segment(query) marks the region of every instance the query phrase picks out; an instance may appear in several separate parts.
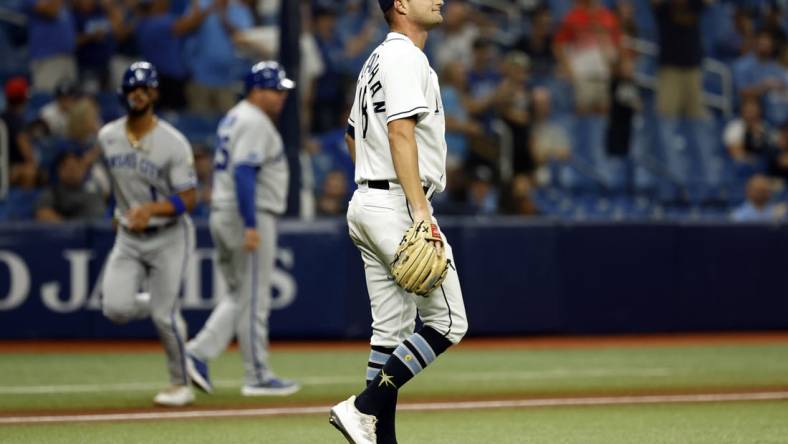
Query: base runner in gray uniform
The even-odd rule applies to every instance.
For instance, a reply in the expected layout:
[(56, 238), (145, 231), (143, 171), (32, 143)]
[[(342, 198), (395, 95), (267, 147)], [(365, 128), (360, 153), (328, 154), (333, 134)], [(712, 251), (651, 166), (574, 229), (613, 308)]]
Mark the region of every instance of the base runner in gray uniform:
[[(194, 395), (188, 383), (185, 354), (186, 327), (180, 313), (179, 297), (183, 287), (186, 265), (194, 246), (194, 228), (187, 214), (196, 202), (196, 181), (191, 147), (183, 135), (170, 125), (155, 116), (153, 108), (158, 96), (158, 78), (155, 68), (147, 62), (136, 62), (129, 67), (123, 77), (122, 98), (128, 111), (127, 115), (104, 126), (99, 133), (99, 142), (104, 160), (111, 176), (116, 207), (114, 216), (118, 225), (116, 240), (105, 268), (102, 286), (104, 315), (115, 322), (122, 323), (151, 316), (166, 354), (171, 386), (156, 395), (154, 403), (166, 406), (184, 406), (194, 401)], [(147, 282), (150, 299), (147, 303), (135, 296), (143, 281)]]
[(299, 391), (299, 385), (292, 381), (276, 377), (268, 361), (268, 320), (271, 303), (271, 282), (277, 248), (276, 218), (286, 209), (289, 172), (281, 138), (274, 124), (283, 107), (288, 91), (296, 85), (287, 77), (284, 69), (277, 62), (260, 62), (252, 67), (245, 79), (245, 98), (229, 111), (219, 125), (217, 133), (218, 141), (215, 157), (210, 224), (212, 238), (216, 248), (218, 265), (229, 290), (214, 310), (203, 328), (187, 346), (189, 374), (196, 386), (210, 393), (213, 389), (209, 375), (207, 361), (215, 358), (226, 349), (233, 337), (237, 337), (244, 364), (244, 384), (240, 393), (245, 396), (288, 395)]

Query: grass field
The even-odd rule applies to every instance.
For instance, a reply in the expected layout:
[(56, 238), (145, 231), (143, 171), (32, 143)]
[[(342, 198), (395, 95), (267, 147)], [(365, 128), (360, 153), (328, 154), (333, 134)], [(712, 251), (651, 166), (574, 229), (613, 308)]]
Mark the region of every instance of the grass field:
[[(788, 336), (767, 341), (690, 341), (677, 343), (534, 346), (527, 344), (494, 345), (470, 342), (448, 353), (401, 391), (397, 433), (401, 443), (788, 443)], [(327, 422), (327, 407), (360, 390), (368, 351), (363, 346), (330, 348), (318, 345), (275, 348), (272, 361), (279, 374), (302, 381), (303, 391), (289, 398), (243, 398), (239, 392), (241, 361), (236, 352), (228, 352), (210, 366), (218, 389), (213, 396), (200, 394), (194, 407), (176, 411), (151, 407), (151, 397), (165, 384), (163, 357), (156, 351), (74, 352), (0, 352), (0, 443), (340, 443), (345, 441)]]

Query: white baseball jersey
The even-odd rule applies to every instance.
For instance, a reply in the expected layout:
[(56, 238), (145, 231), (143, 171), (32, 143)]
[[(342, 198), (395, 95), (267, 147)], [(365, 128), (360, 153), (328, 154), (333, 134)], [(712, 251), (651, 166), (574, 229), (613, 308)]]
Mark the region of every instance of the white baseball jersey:
[(389, 145), (387, 124), (394, 120), (410, 117), (416, 117), (415, 137), (418, 149), (419, 172), (422, 183), (426, 185), (433, 184), (437, 193), (445, 188), (445, 173), (447, 148), (445, 140), (445, 121), (437, 74), (432, 69), (425, 54), (405, 35), (391, 31), (387, 36), (386, 40), (377, 47), (366, 61), (358, 77), (355, 97), (348, 123), (354, 127), (356, 162), (355, 181), (359, 184), (369, 180), (397, 180)]
[(260, 108), (243, 99), (227, 113), (220, 123), (217, 132), (219, 140), (215, 155), (212, 197), (212, 208), (219, 210), (238, 209), (233, 171), (236, 165), (249, 165), (259, 168), (256, 179), (255, 196), (256, 211), (262, 210), (280, 214), (285, 211), (286, 205), (289, 175), (289, 171), (281, 137), (271, 119)]
[[(105, 125), (100, 131), (98, 137), (104, 160), (111, 176), (114, 196), (116, 201), (115, 216), (122, 226), (126, 225), (125, 213), (130, 209), (145, 203), (163, 200), (176, 193), (195, 187), (197, 183), (191, 146), (184, 136), (166, 121), (158, 120), (154, 128), (141, 139), (137, 148), (132, 146), (126, 132), (126, 116)], [(149, 223), (152, 227), (168, 223), (172, 219), (165, 217), (152, 217)]]

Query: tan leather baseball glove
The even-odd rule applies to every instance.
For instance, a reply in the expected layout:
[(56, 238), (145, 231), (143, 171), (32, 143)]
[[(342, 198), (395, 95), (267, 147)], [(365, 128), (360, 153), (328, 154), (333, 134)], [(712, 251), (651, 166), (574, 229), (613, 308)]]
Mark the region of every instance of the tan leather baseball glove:
[(449, 266), (445, 255), (444, 248), (436, 248), (435, 242), (443, 242), (440, 232), (436, 224), (420, 221), (412, 224), (405, 233), (395, 253), (395, 258), (391, 265), (391, 272), (397, 284), (405, 290), (425, 297), (442, 284), (447, 275)]

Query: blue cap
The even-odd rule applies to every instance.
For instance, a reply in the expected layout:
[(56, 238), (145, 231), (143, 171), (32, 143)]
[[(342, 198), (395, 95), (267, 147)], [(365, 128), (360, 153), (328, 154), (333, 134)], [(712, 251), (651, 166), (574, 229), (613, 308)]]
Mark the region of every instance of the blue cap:
[(295, 82), (287, 77), (285, 70), (278, 62), (272, 61), (263, 61), (254, 65), (245, 77), (245, 92), (247, 93), (254, 88), (273, 89), (281, 91), (286, 90), (290, 90), (295, 88)]
[(393, 8), (394, 0), (378, 0), (381, 9), (384, 13), (388, 11), (392, 6)]
[(158, 75), (156, 69), (151, 63), (144, 61), (139, 61), (132, 64), (126, 71), (123, 76), (122, 83), (122, 92), (127, 93), (138, 87), (143, 86), (155, 88), (158, 88), (159, 84)]

